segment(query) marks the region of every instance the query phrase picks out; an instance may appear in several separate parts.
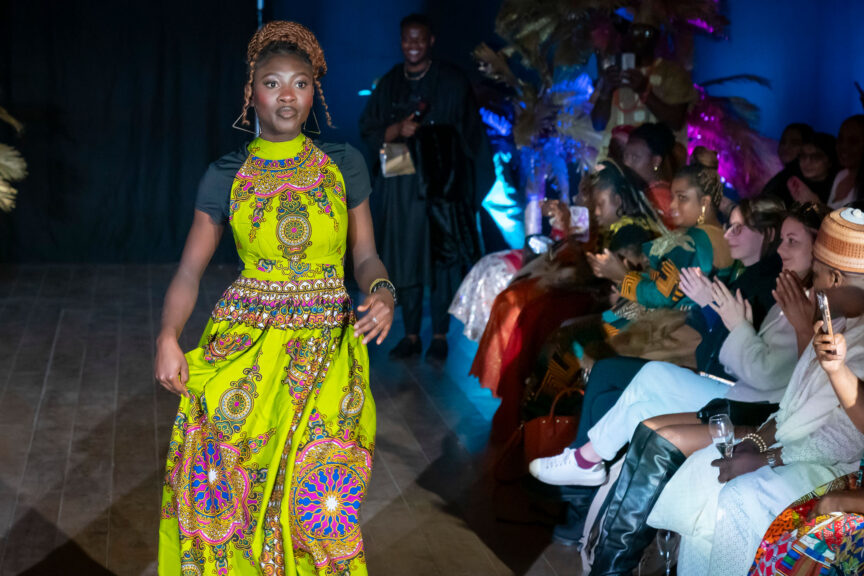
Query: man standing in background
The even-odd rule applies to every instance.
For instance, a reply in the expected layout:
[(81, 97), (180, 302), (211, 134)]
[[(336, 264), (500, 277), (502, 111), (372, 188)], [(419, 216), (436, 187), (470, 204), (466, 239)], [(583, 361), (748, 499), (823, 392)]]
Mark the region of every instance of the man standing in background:
[(433, 338), (427, 352), (427, 360), (442, 361), (447, 357), (448, 308), (466, 270), (482, 253), (475, 214), (494, 180), (494, 169), (489, 145), (469, 81), (457, 67), (430, 57), (435, 38), (429, 20), (422, 15), (409, 15), (401, 21), (401, 46), (404, 59), (381, 78), (371, 96), (360, 121), (360, 133), (376, 158), (384, 145), (404, 144), (387, 149), (411, 157), (410, 167), (398, 175), (384, 174), (379, 164), (373, 172), (373, 196), (377, 247), (397, 288), (405, 326), (405, 336), (390, 353), (391, 358), (406, 359), (421, 353), (420, 331), (424, 287), (429, 285)]

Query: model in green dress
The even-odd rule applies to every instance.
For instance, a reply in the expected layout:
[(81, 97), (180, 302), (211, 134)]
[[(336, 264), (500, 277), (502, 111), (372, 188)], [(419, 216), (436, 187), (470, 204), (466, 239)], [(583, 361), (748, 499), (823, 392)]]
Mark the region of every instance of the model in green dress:
[[(315, 85), (324, 68), (320, 48), (309, 31), (293, 23), (275, 22), (260, 29), (250, 44), (251, 92), (247, 92), (261, 127), (261, 136), (252, 141), (240, 166), (231, 168), (238, 155), (229, 155), (213, 164), (201, 184), (195, 220), (179, 270), (167, 294), (156, 364), (156, 379), (182, 396), (171, 439), (163, 493), (159, 556), (159, 574), (365, 575), (367, 570), (358, 514), (370, 479), (375, 430), (375, 407), (369, 388), (367, 342), (374, 338), (380, 343), (389, 331), (394, 303), (389, 281), (375, 250), (368, 204), (368, 178), (362, 179), (362, 160), (352, 147), (335, 147), (332, 157), (299, 131), (311, 107)], [(176, 340), (194, 304), (198, 281), (227, 219), (244, 269), (218, 301), (198, 347), (181, 357)], [(343, 262), (350, 247), (359, 284), (372, 292), (359, 310), (368, 313), (357, 322), (343, 280)]]

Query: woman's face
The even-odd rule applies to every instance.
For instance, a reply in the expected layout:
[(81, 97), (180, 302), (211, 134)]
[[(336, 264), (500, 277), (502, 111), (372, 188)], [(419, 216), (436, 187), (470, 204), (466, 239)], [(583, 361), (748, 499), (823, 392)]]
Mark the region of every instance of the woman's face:
[(628, 167), (635, 171), (642, 179), (649, 183), (655, 182), (658, 178), (654, 167), (659, 165), (660, 160), (652, 154), (650, 149), (645, 142), (637, 138), (630, 138), (624, 149), (623, 158), (623, 163)]
[(671, 186), (672, 199), (670, 204), (669, 213), (669, 217), (676, 228), (689, 228), (697, 225), (699, 219), (703, 212), (703, 201), (698, 187), (692, 184), (688, 177), (674, 179)]
[(611, 187), (597, 189), (593, 191), (594, 210), (593, 210), (595, 218), (599, 227), (603, 228), (607, 228), (619, 219), (618, 210), (622, 204), (621, 199), (618, 195), (614, 193)]
[(839, 163), (844, 168), (857, 169), (864, 155), (864, 124), (853, 120), (848, 120), (842, 124), (839, 132), (837, 142), (837, 150)]
[(261, 129), (261, 138), (272, 141), (286, 141), (295, 138), (300, 132), (313, 104), (314, 92), (314, 79), (312, 66), (297, 54), (275, 54), (256, 66), (253, 85), (253, 95), (252, 99)]
[(759, 261), (761, 257), (762, 247), (764, 240), (764, 236), (759, 232), (747, 226), (743, 217), (740, 209), (736, 207), (730, 215), (728, 226), (724, 235), (730, 250), (730, 255), (735, 259), (741, 262), (746, 266), (752, 265)]
[(783, 263), (783, 269), (793, 272), (802, 280), (810, 273), (813, 261), (812, 256), (813, 236), (799, 220), (788, 216), (782, 224), (781, 233), (781, 242), (777, 251)]
[(782, 135), (778, 147), (778, 155), (781, 162), (785, 165), (797, 159), (801, 151), (803, 141), (803, 137), (799, 130), (795, 128), (787, 128)]
[(830, 160), (826, 153), (812, 144), (804, 144), (799, 155), (799, 161), (802, 174), (807, 179), (813, 181), (821, 181), (828, 177), (830, 168)]

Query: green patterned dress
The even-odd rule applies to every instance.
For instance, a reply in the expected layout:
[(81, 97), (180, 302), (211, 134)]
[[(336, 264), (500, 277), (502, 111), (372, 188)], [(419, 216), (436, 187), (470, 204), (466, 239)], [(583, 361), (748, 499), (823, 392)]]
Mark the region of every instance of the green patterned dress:
[(375, 406), (369, 390), (367, 349), (353, 333), (352, 303), (342, 281), (348, 222), (345, 178), (333, 159), (302, 135), (289, 142), (253, 141), (231, 187), (228, 220), (245, 269), (219, 300), (197, 348), (188, 353), (190, 399), (182, 398), (172, 433), (163, 492), (158, 573), (165, 575), (366, 575), (365, 557), (358, 514), (370, 479), (375, 430)]

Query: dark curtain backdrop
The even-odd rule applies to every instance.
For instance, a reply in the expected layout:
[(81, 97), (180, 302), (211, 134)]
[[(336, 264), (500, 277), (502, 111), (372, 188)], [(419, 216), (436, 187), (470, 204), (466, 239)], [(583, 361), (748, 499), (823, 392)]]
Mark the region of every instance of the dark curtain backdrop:
[[(108, 262), (177, 261), (191, 222), (197, 182), (209, 162), (240, 145), (244, 136), (230, 127), (240, 110), (245, 73), (245, 47), (257, 24), (255, 0), (111, 1), (104, 0), (59, 2), (31, 1), (0, 1), (0, 103), (27, 125), (25, 136), (18, 140), (7, 130), (0, 132), (0, 141), (17, 144), (29, 163), (30, 176), (20, 184), (18, 208), (10, 215), (0, 213), (0, 261)], [(233, 257), (227, 233), (216, 259), (223, 262)]]

